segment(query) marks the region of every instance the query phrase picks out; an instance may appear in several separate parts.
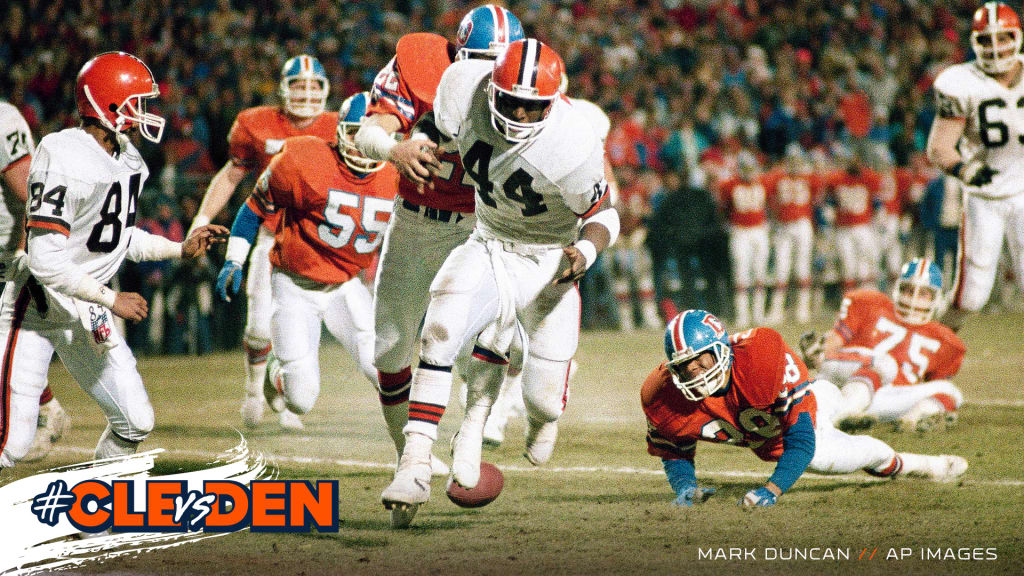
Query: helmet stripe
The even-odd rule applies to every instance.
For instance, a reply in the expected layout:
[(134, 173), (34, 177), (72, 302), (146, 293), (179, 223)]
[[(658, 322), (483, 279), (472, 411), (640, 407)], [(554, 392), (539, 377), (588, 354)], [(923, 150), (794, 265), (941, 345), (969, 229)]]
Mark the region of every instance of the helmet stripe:
[(988, 22), (989, 26), (994, 26), (998, 24), (998, 2), (987, 2), (986, 6), (988, 13)]
[(506, 43), (508, 35), (506, 34), (507, 22), (504, 13), (504, 9), (498, 6), (488, 5), (494, 17), (494, 22), (495, 42)]
[(537, 72), (539, 63), (541, 47), (536, 39), (527, 39), (523, 44), (519, 74), (518, 84), (525, 87), (536, 88)]
[(677, 352), (682, 351), (683, 347), (683, 343), (682, 332), (685, 318), (685, 314), (677, 317), (676, 325), (673, 331), (673, 339), (675, 344), (675, 348)]

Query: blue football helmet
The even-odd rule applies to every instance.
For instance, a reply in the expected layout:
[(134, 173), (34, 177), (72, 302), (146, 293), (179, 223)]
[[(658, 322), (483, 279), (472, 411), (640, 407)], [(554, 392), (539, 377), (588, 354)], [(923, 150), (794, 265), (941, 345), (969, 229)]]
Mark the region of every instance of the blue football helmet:
[(315, 117), (324, 112), (329, 93), (329, 83), (324, 66), (315, 57), (303, 54), (291, 58), (283, 65), (279, 90), (286, 112), (295, 116), (303, 118)]
[[(666, 354), (668, 358), (667, 367), (671, 373), (675, 384), (690, 401), (700, 401), (725, 388), (729, 382), (732, 359), (732, 351), (727, 332), (719, 319), (705, 310), (688, 310), (678, 315), (670, 321), (667, 327), (664, 341)], [(699, 376), (690, 380), (684, 370), (686, 364), (706, 352), (711, 352), (714, 358), (714, 366)]]
[(892, 295), (896, 313), (902, 321), (912, 324), (925, 324), (933, 319), (942, 302), (942, 278), (941, 271), (936, 263), (928, 259), (918, 257), (904, 264)]
[(344, 161), (349, 168), (360, 174), (366, 174), (378, 171), (383, 168), (385, 163), (381, 161), (376, 161), (366, 157), (359, 151), (354, 142), (355, 133), (358, 131), (370, 102), (370, 93), (365, 91), (353, 94), (344, 101), (339, 111), (339, 118), (337, 130), (338, 146), (339, 151)]
[(488, 4), (476, 8), (465, 15), (460, 24), (456, 38), (457, 60), (461, 60), (475, 57), (494, 60), (506, 49), (509, 44), (525, 37), (522, 25), (517, 17), (503, 7)]

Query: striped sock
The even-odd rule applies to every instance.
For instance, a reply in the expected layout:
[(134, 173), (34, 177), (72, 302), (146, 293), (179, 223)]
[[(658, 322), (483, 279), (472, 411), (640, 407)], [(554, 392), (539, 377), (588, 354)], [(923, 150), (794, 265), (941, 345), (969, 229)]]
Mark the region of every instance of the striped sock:
[(404, 434), (416, 433), (423, 434), (432, 440), (436, 441), (438, 424), (446, 409), (451, 394), (452, 378), (451, 367), (437, 366), (421, 361), (413, 375), (409, 398), (409, 420), (404, 430)]

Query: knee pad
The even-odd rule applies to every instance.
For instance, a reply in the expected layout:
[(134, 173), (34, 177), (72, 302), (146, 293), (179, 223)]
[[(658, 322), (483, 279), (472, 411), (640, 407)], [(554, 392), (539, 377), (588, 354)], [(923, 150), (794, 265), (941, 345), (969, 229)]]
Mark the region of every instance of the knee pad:
[(568, 400), (568, 372), (571, 361), (556, 361), (530, 356), (526, 362), (522, 381), (523, 397), (528, 415), (539, 422), (549, 422), (556, 421), (563, 413)]
[(311, 354), (301, 359), (282, 363), (281, 370), (284, 392), (284, 399), (289, 410), (300, 415), (308, 412), (312, 409), (319, 394), (320, 386), (320, 374), (316, 354)]

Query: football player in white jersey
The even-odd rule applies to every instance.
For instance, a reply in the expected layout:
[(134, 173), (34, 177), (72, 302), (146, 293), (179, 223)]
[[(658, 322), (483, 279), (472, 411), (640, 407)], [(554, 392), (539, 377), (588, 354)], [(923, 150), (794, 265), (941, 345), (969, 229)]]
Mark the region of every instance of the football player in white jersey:
[(1008, 243), (1018, 285), (1024, 290), (1024, 161), (1024, 58), (1019, 53), (1024, 37), (1018, 16), (1013, 9), (1001, 2), (987, 2), (974, 13), (970, 42), (977, 60), (949, 67), (938, 75), (934, 85), (937, 113), (927, 142), (927, 154), (932, 163), (964, 182), (966, 199), (959, 246), (957, 277), (949, 309), (942, 321), (956, 330), (967, 313), (978, 311), (987, 301), (993, 286), (1004, 237)]
[[(451, 392), (452, 368), (461, 346), (478, 334), (477, 352), (506, 359), (517, 336), (523, 340), (526, 358), (522, 385), (528, 416), (526, 457), (536, 465), (549, 460), (559, 419), (567, 402), (567, 375), (579, 338), (580, 298), (574, 284), (618, 234), (618, 215), (605, 199), (609, 188), (604, 177), (604, 148), (585, 115), (564, 100), (558, 90), (562, 68), (555, 51), (535, 39), (515, 41), (493, 64), (474, 60), (453, 63), (442, 76), (432, 114), (425, 117), (423, 131), (444, 148), (457, 148), (467, 173), (475, 181), (477, 222), (470, 239), (451, 253), (435, 278), (422, 332), (420, 358), (411, 386), (405, 448), (393, 481), (381, 494), (384, 507), (414, 510), (430, 498), (430, 451)], [(453, 442), (452, 481), (470, 489), (479, 481), (482, 432), (486, 417), (502, 379), (493, 377), (486, 382), (471, 382), (465, 419)]]
[[(28, 196), (28, 180), (31, 155), (34, 144), (29, 126), (17, 108), (9, 103), (0, 101), (0, 161), (0, 186), (4, 195), (0, 206), (0, 281), (5, 289), (7, 281), (15, 278), (18, 269), (26, 265), (24, 247), (24, 211)], [(40, 398), (40, 404), (36, 435), (25, 461), (33, 461), (41, 459), (47, 455), (55, 442), (70, 430), (71, 420), (47, 384)]]
[(146, 112), (145, 101), (160, 94), (151, 71), (140, 59), (122, 52), (107, 52), (85, 63), (77, 78), (76, 99), (82, 125), (45, 136), (40, 143), (30, 165), (28, 213), (28, 268), (14, 280), (14, 289), (6, 291), (0, 311), (0, 340), (4, 347), (0, 369), (0, 467), (10, 467), (24, 458), (34, 435), (40, 394), (44, 388), (51, 356), (55, 352), (85, 391), (97, 401), (109, 422), (96, 447), (96, 458), (131, 454), (154, 427), (153, 412), (130, 349), (113, 324), (111, 313), (134, 322), (147, 316), (147, 302), (136, 293), (115, 292), (106, 286), (126, 256), (136, 261), (200, 256), (214, 242), (223, 241), (228, 230), (217, 225), (196, 229), (182, 244), (134, 228), (139, 195), (149, 171), (125, 132), (137, 127), (142, 137), (157, 143), (162, 133), (165, 119)]

